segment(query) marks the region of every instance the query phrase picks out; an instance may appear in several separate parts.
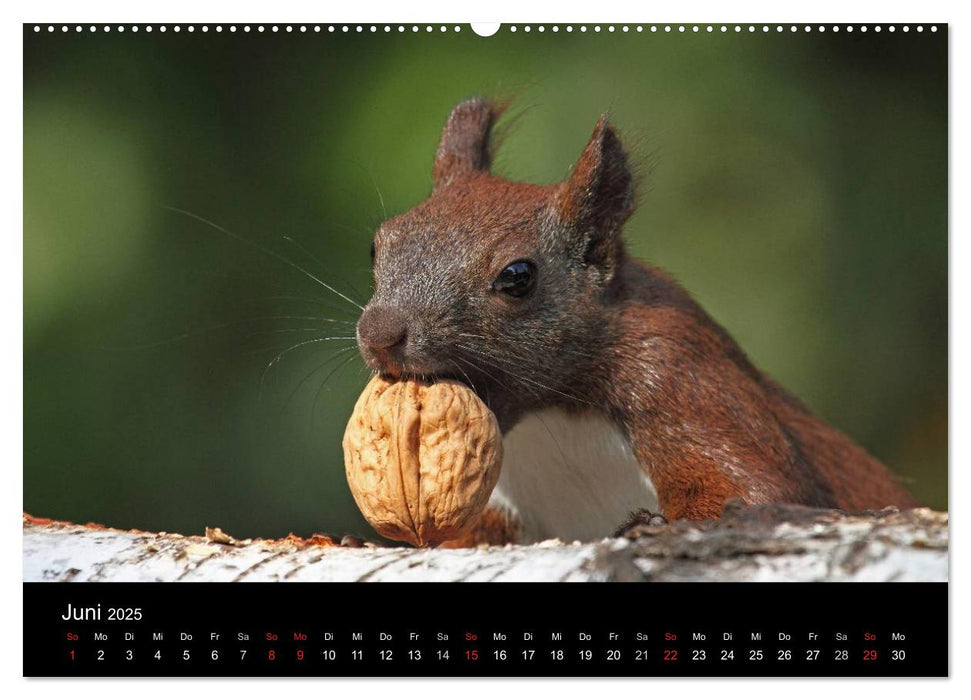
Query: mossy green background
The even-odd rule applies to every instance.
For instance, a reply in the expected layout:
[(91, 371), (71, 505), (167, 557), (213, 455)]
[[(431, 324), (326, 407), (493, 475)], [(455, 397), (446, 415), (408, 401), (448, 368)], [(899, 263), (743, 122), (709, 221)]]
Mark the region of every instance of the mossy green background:
[(240, 537), (319, 531), (370, 535), (345, 486), (340, 445), (344, 424), (367, 375), (349, 340), (301, 345), (263, 375), (268, 363), (287, 346), (313, 338), (353, 336), (350, 325), (274, 316), (316, 316), (353, 321), (354, 308), (259, 248), (276, 250), (351, 297), (368, 297), (370, 234), (384, 215), (399, 212), (426, 198), (438, 133), (452, 104), (474, 93), (516, 98), (494, 169), (513, 179), (547, 183), (564, 177), (604, 109), (640, 163), (640, 207), (625, 229), (632, 252), (672, 272), (734, 336), (758, 364), (893, 468), (925, 504), (944, 509), (947, 501), (947, 33), (763, 33), (509, 32), (482, 39), (469, 31), (364, 33), (167, 31), (38, 33), (24, 28), (24, 508), (40, 516), (191, 533), (215, 524)]

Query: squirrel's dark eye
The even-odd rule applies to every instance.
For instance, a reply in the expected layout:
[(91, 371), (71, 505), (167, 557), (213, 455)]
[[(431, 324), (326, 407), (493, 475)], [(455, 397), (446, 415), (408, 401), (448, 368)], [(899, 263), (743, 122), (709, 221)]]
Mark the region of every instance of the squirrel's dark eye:
[(493, 283), (493, 290), (515, 298), (522, 298), (531, 291), (535, 285), (536, 275), (536, 266), (531, 261), (521, 260), (512, 263), (505, 267)]
[(372, 240), (370, 247), (370, 256), (372, 263), (374, 262), (376, 254), (376, 250), (374, 242)]

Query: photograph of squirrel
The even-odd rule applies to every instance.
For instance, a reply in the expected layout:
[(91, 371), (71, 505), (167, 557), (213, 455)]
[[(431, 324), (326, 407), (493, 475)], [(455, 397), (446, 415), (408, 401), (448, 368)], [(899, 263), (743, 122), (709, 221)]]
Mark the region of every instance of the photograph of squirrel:
[(455, 105), (448, 118), (435, 156), (432, 193), (427, 200), (379, 225), (372, 246), (374, 293), (357, 324), (357, 342), (368, 367), (387, 376), (448, 377), (467, 383), (498, 417), (505, 454), (499, 481), (478, 527), (467, 538), (469, 543), (601, 538), (640, 524), (718, 518), (727, 499), (756, 503), (782, 502), (854, 510), (917, 505), (884, 465), (820, 418), (750, 362), (735, 341), (665, 272), (627, 256), (620, 231), (635, 207), (634, 182), (625, 148), (604, 114), (566, 181), (547, 186), (510, 182), (491, 173), (490, 134), (503, 109), (477, 97)]

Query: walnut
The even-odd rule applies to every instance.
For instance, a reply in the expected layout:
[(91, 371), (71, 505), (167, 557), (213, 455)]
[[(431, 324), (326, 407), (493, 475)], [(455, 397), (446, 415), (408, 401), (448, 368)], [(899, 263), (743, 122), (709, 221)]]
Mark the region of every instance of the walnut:
[(495, 416), (469, 388), (458, 382), (445, 380), (430, 384), (414, 381), (390, 382), (376, 376), (366, 387), (356, 405), (344, 435), (343, 446), (347, 479), (356, 503), (367, 520), (382, 536), (420, 546), (436, 545), (462, 535), (481, 515), (499, 476), (502, 459), (501, 436)]

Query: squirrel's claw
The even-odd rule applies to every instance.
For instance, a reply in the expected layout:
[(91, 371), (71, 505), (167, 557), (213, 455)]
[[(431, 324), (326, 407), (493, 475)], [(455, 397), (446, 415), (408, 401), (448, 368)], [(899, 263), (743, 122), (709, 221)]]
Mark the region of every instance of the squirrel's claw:
[(612, 537), (625, 537), (629, 539), (636, 539), (641, 536), (649, 534), (649, 529), (668, 524), (668, 520), (660, 513), (653, 513), (647, 509), (642, 508), (631, 513), (627, 519), (615, 530)]

